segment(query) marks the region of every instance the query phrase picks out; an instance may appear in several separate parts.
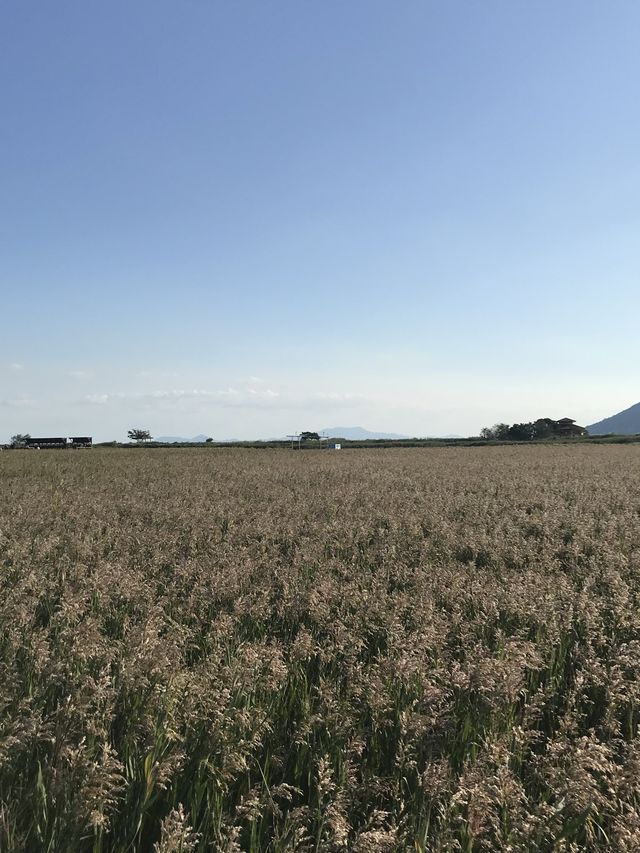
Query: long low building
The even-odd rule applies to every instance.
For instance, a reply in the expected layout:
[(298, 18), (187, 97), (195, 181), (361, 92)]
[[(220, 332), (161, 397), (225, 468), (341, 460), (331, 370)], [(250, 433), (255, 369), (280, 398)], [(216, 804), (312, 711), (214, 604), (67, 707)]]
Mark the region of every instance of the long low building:
[(30, 437), (25, 440), (25, 447), (35, 449), (52, 449), (83, 448), (92, 447), (92, 437), (81, 436), (79, 437)]
[(92, 447), (92, 437), (71, 437), (70, 441), (72, 447)]

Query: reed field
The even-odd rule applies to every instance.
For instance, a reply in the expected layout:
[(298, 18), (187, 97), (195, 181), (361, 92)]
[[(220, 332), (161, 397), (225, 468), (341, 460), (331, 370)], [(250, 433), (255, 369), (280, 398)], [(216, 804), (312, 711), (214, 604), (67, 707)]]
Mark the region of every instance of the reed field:
[(202, 449), (168, 450), (12, 451), (0, 455), (0, 851), (186, 852), (201, 851), (391, 853), (395, 851), (640, 851), (640, 446), (557, 445), (465, 448), (319, 451)]

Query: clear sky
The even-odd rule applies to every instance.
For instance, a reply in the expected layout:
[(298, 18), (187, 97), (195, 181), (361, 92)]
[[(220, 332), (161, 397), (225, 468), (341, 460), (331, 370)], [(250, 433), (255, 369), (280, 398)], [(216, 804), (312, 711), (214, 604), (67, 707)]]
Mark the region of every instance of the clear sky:
[(563, 0), (455, 2), (352, 0), (290, 1), (136, 0), (29, 2), (6, 0), (0, 8), (0, 442), (17, 432), (123, 438), (130, 427), (150, 428), (151, 433), (252, 438), (343, 424), (419, 435), (470, 434), (493, 422), (569, 416), (585, 424), (640, 401), (640, 4), (635, 0)]

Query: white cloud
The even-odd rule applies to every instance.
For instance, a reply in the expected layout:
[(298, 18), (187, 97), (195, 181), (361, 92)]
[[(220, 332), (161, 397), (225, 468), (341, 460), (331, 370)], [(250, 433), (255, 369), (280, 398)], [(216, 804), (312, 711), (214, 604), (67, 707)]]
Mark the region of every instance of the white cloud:
[(149, 407), (156, 403), (161, 406), (191, 401), (215, 405), (222, 408), (287, 409), (322, 408), (332, 408), (336, 406), (357, 406), (371, 401), (360, 395), (321, 391), (309, 393), (284, 392), (266, 388), (238, 388), (231, 386), (226, 388), (214, 390), (198, 388), (190, 389), (162, 389), (146, 392), (124, 392), (94, 393), (85, 396), (81, 402), (98, 405), (128, 403), (139, 403)]
[(35, 401), (30, 398), (22, 397), (20, 398), (6, 399), (0, 400), (0, 406), (7, 408), (21, 408), (33, 406)]
[(178, 371), (174, 370), (155, 370), (143, 369), (135, 373), (136, 377), (145, 379), (154, 378), (158, 379), (162, 378), (167, 379), (172, 378), (176, 378), (180, 375)]
[(8, 366), (10, 370), (15, 371), (21, 371), (25, 368), (24, 367), (21, 363), (15, 362), (10, 362)]
[(188, 400), (200, 400), (217, 402), (223, 405), (238, 405), (254, 403), (258, 400), (272, 400), (279, 397), (279, 393), (269, 389), (238, 389), (234, 387), (218, 390), (196, 389), (184, 389), (158, 390), (146, 393), (117, 395), (122, 398), (146, 400), (144, 399), (173, 401)]

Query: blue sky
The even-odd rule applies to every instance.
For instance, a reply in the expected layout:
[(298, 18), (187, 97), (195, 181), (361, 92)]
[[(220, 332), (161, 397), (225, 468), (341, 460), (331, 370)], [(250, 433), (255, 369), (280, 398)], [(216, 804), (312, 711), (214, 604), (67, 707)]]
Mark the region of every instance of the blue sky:
[(376, 2), (232, 2), (147, 0), (57, 3), (6, 2), (0, 11), (0, 99), (3, 126), (0, 165), (0, 442), (14, 432), (91, 434), (100, 439), (122, 438), (133, 425), (162, 434), (252, 438), (347, 424), (419, 435), (477, 432), (486, 423), (568, 415), (585, 424), (639, 401), (640, 157), (640, 5), (635, 2)]

